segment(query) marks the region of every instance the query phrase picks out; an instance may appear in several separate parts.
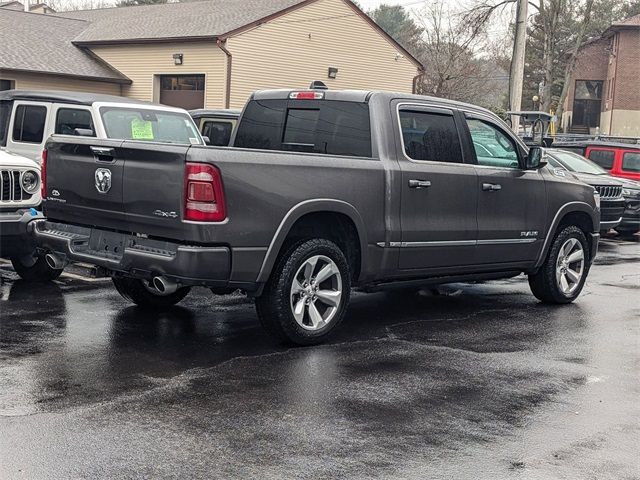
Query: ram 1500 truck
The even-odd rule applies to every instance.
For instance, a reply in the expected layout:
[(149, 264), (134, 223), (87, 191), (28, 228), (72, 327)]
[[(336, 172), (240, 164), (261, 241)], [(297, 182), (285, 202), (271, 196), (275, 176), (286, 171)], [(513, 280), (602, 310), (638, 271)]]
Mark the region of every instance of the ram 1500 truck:
[(258, 316), (266, 329), (279, 340), (299, 344), (313, 344), (324, 340), (345, 317), (352, 286), (367, 290), (503, 278), (527, 273), (533, 294), (544, 302), (561, 304), (573, 301), (580, 293), (597, 250), (599, 235), (599, 195), (592, 187), (543, 167), (541, 147), (527, 148), (505, 124), (489, 111), (467, 104), (420, 96), (377, 92), (310, 90), (274, 90), (254, 93), (243, 110), (230, 148), (192, 145), (187, 131), (162, 134), (161, 124), (181, 124), (163, 114), (147, 115), (132, 106), (122, 115), (100, 107), (104, 123), (115, 131), (130, 132), (132, 120), (149, 135), (147, 140), (86, 138), (53, 135), (46, 145), (45, 221), (33, 221), (32, 230), (40, 248), (58, 262), (77, 261), (95, 264), (112, 276), (116, 288), (124, 297), (141, 306), (164, 308), (182, 301), (192, 286), (206, 286), (217, 292), (239, 288), (255, 298)]

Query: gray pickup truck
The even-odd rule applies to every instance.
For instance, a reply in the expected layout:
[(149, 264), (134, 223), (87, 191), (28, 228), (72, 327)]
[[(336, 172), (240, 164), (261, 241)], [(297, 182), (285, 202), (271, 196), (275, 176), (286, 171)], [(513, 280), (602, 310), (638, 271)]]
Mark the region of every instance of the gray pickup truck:
[(368, 290), (504, 278), (526, 273), (534, 295), (543, 302), (562, 304), (573, 301), (580, 293), (597, 250), (599, 235), (599, 196), (594, 188), (545, 167), (540, 147), (527, 148), (500, 119), (485, 109), (441, 99), (380, 92), (311, 90), (273, 90), (254, 93), (242, 112), (230, 149), (209, 147), (194, 142), (192, 120), (179, 114), (103, 107), (100, 112), (107, 129), (120, 132), (121, 140), (53, 135), (46, 144), (45, 220), (34, 221), (30, 229), (52, 265), (62, 266), (69, 261), (90, 263), (102, 268), (125, 298), (143, 307), (165, 308), (182, 300), (193, 286), (207, 286), (217, 293), (240, 289), (255, 298), (258, 315), (265, 328), (279, 340), (297, 344), (315, 344), (325, 339), (345, 317), (352, 287)]

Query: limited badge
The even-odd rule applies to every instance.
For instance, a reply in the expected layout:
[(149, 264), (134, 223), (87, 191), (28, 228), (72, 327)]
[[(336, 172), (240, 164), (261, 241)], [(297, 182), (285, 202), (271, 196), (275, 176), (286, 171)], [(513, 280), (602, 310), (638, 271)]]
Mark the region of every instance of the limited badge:
[(96, 188), (99, 193), (106, 194), (110, 190), (112, 183), (111, 181), (112, 175), (110, 170), (105, 168), (98, 168), (95, 172), (95, 184)]

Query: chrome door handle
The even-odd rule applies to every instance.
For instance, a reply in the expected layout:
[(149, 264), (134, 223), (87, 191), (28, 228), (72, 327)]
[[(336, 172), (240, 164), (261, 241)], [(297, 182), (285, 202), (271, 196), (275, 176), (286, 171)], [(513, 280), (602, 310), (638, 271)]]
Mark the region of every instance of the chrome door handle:
[(500, 184), (496, 184), (484, 183), (482, 185), (482, 190), (485, 191), (495, 192), (496, 191), (500, 191), (502, 188)]
[(409, 180), (408, 185), (409, 183), (409, 188), (413, 188), (418, 189), (427, 188), (431, 186), (431, 182), (429, 181), (424, 180), (412, 179), (413, 180)]

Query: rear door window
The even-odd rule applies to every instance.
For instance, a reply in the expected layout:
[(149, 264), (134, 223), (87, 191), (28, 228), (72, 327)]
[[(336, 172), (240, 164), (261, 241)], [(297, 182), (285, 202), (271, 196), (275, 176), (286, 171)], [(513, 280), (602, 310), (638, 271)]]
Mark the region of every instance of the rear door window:
[(12, 138), (14, 142), (33, 143), (42, 143), (47, 112), (47, 108), (43, 106), (33, 105), (17, 105), (16, 110), (13, 127), (13, 134)]
[(591, 150), (588, 154), (588, 158), (596, 163), (606, 170), (611, 170), (614, 164), (615, 152), (612, 150), (604, 150), (598, 149), (596, 150)]
[(59, 108), (56, 117), (55, 132), (57, 134), (70, 135), (78, 135), (75, 129), (80, 129), (94, 132), (92, 136), (95, 136), (95, 130), (93, 124), (91, 112), (89, 110), (69, 108)]
[(419, 111), (409, 111), (401, 110), (399, 115), (405, 154), (412, 160), (462, 163), (462, 152), (458, 133), (453, 116), (451, 115)]
[(234, 147), (266, 149), (349, 156), (368, 157), (372, 156), (370, 124), (368, 104), (364, 103), (322, 100), (256, 100), (249, 102), (239, 125)]
[(625, 152), (623, 155), (622, 165), (622, 169), (626, 171), (635, 172), (640, 172), (640, 152)]

